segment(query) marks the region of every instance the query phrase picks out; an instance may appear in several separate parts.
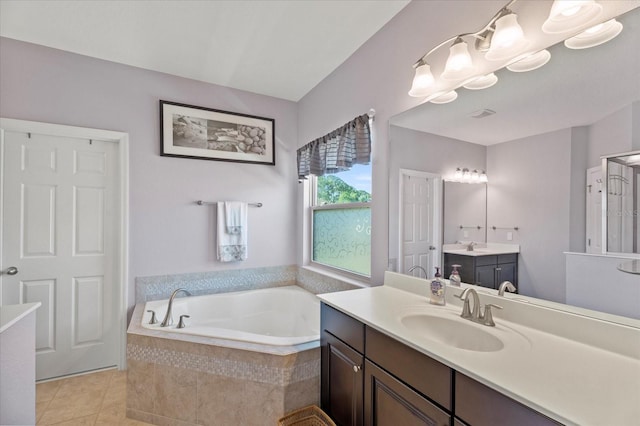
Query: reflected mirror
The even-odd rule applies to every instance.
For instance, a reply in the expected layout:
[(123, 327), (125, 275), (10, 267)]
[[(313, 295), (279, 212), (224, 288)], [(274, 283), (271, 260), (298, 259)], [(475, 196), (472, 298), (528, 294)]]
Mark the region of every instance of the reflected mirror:
[(623, 155), (608, 157), (603, 160), (603, 167), (606, 172), (606, 189), (605, 193), (607, 210), (606, 219), (606, 231), (607, 251), (617, 253), (640, 253), (639, 243), (640, 207), (640, 189), (639, 185), (640, 167), (640, 150)]
[[(442, 105), (426, 103), (391, 118), (389, 131), (389, 263), (392, 268), (398, 258), (400, 201), (398, 177), (402, 168), (439, 175), (445, 180), (460, 167), (487, 171), (485, 240), (487, 244), (511, 244), (518, 247), (517, 262), (518, 291), (522, 295), (640, 319), (637, 306), (614, 306), (599, 292), (591, 294), (585, 290), (585, 282), (603, 280), (614, 287), (623, 282), (634, 288), (636, 275), (622, 273), (615, 267), (622, 262), (638, 257), (638, 168), (617, 162), (611, 166), (612, 173), (623, 176), (606, 178), (602, 156), (640, 151), (640, 55), (636, 54), (640, 41), (640, 9), (634, 9), (617, 18), (624, 26), (622, 33), (610, 42), (590, 49), (570, 50), (561, 43), (549, 48), (551, 60), (542, 68), (522, 74), (503, 69), (497, 72), (499, 82), (491, 88), (476, 91), (460, 89), (457, 101)], [(446, 195), (452, 185), (444, 183), (442, 242), (472, 240), (460, 235), (459, 225), (468, 226), (466, 214), (473, 209), (473, 195)], [(625, 198), (618, 223), (602, 217), (602, 203), (612, 204)], [(625, 186), (625, 196), (604, 200), (599, 191), (607, 190), (606, 180)], [(613, 232), (614, 226), (618, 236), (614, 246), (603, 229)], [(441, 251), (436, 258), (442, 265), (443, 259)], [(616, 214), (612, 205), (608, 217)], [(629, 304), (638, 298), (630, 295)]]

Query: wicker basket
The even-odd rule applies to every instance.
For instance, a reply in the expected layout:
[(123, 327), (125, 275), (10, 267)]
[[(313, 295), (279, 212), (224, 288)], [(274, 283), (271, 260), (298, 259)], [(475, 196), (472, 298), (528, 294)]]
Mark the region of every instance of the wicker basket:
[(278, 426), (336, 426), (336, 425), (327, 414), (322, 411), (317, 405), (311, 405), (292, 412), (279, 419)]

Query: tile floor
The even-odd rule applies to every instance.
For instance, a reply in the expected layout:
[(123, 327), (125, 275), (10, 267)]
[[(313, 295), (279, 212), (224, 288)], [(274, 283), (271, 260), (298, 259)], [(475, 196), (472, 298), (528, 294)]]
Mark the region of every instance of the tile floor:
[(65, 378), (48, 382), (36, 384), (36, 417), (38, 425), (63, 425), (70, 426), (99, 425), (112, 426), (121, 425), (140, 426), (149, 424), (126, 418), (126, 371), (108, 370), (75, 377)]

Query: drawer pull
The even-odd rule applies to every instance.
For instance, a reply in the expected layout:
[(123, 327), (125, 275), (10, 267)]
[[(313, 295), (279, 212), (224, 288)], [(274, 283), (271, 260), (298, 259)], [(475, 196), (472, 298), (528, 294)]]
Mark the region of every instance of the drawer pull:
[(361, 366), (359, 365), (353, 365), (353, 370), (356, 374), (357, 373), (361, 370)]

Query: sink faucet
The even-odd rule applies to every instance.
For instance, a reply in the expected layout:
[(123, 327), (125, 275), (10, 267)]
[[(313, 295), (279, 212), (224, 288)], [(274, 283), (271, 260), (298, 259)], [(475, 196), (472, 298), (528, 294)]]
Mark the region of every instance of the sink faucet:
[[(484, 313), (480, 313), (481, 309), (479, 297), (475, 289), (468, 287), (459, 295), (454, 295), (464, 301), (461, 317), (477, 323), (489, 326), (495, 326), (495, 322), (493, 320), (491, 308), (502, 309), (502, 307), (491, 303), (484, 306)], [(470, 309), (469, 302), (469, 293), (473, 298), (473, 310)]]
[(160, 325), (161, 327), (165, 327), (173, 324), (172, 313), (172, 307), (173, 301), (176, 296), (179, 292), (184, 292), (186, 295), (191, 296), (191, 292), (190, 294), (186, 289), (182, 288), (179, 288), (174, 291), (170, 297), (166, 314), (163, 320)]
[(472, 241), (467, 245), (467, 251), (472, 251), (474, 250), (474, 246), (478, 244)]
[(505, 290), (505, 289), (509, 291), (510, 292), (516, 292), (516, 287), (509, 281), (505, 281), (501, 283), (499, 287), (499, 291), (498, 295), (500, 296), (504, 296)]
[(425, 279), (428, 278), (428, 275), (425, 269), (417, 264), (409, 269), (407, 273), (412, 273), (412, 271), (416, 269), (420, 269), (424, 274), (425, 275)]

